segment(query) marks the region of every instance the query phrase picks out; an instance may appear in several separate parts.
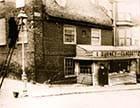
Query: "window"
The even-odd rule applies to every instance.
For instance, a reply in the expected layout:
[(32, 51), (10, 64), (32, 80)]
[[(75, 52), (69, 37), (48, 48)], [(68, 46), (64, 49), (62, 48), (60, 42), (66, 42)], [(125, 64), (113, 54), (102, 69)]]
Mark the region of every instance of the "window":
[(119, 29), (118, 33), (119, 37), (119, 45), (122, 46), (128, 46), (132, 45), (132, 41), (131, 34), (132, 36), (131, 32), (131, 29), (125, 28), (123, 29)]
[(5, 22), (6, 24), (5, 18), (1, 18), (3, 19), (0, 19), (0, 45), (6, 45), (6, 29)]
[(131, 14), (129, 13), (123, 13), (119, 12), (118, 15), (118, 20), (121, 21), (131, 21)]
[(65, 76), (67, 77), (71, 76), (75, 76), (74, 68), (75, 66), (74, 62), (72, 58), (65, 58)]
[(90, 61), (85, 61), (87, 60), (83, 61), (85, 60), (81, 61), (80, 62), (80, 73), (89, 74), (93, 73), (92, 72), (91, 67), (92, 62)]
[(92, 27), (91, 32), (91, 45), (101, 45), (101, 30), (99, 29), (93, 29)]
[(71, 25), (64, 25), (64, 44), (76, 44), (76, 27)]
[(134, 45), (139, 46), (139, 40), (136, 39)]

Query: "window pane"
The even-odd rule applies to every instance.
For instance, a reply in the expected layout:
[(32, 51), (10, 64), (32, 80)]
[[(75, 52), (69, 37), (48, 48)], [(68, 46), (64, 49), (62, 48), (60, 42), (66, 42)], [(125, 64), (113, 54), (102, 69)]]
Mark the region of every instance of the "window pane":
[(129, 30), (126, 30), (126, 37), (131, 37), (131, 29), (127, 29)]
[(5, 18), (1, 18), (3, 19), (0, 19), (0, 45), (5, 45), (6, 43), (6, 29), (5, 22), (6, 24)]
[(127, 46), (131, 45), (131, 39), (129, 38), (126, 39), (126, 44)]
[(99, 29), (93, 29), (92, 27), (91, 32), (91, 44), (94, 45), (101, 45), (101, 30)]
[(139, 46), (139, 40), (135, 40), (135, 44), (133, 45)]
[(100, 39), (98, 38), (92, 38), (92, 45), (100, 45)]
[(91, 67), (92, 62), (90, 61), (80, 61), (80, 73), (89, 74), (93, 73), (92, 72)]
[(123, 37), (124, 39), (125, 35), (125, 30), (121, 29), (119, 29), (118, 32), (119, 37)]
[(119, 39), (119, 44), (120, 46), (124, 46), (125, 44), (125, 40), (126, 39), (123, 38)]
[(65, 42), (74, 42), (74, 35), (67, 35), (69, 34), (65, 35)]
[(66, 76), (70, 75), (74, 75), (74, 62), (72, 58), (66, 58), (65, 61), (65, 74)]

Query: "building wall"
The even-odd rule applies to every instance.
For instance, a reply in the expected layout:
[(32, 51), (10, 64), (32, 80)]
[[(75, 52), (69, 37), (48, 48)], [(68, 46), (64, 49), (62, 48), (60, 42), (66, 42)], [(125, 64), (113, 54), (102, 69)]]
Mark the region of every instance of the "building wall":
[[(80, 26), (77, 26), (77, 44), (91, 45), (91, 28), (93, 27), (82, 26), (78, 25)], [(111, 30), (101, 29), (101, 45), (113, 45), (113, 31)], [(87, 33), (86, 34), (84, 37), (82, 33), (83, 31)]]
[[(41, 68), (38, 64), (37, 66), (37, 70), (41, 69), (38, 71), (37, 76), (41, 76), (43, 77), (38, 77), (38, 81), (42, 82), (47, 80), (50, 79), (59, 80), (64, 78), (64, 58), (67, 57), (74, 57), (76, 54), (76, 45), (64, 45), (63, 42), (63, 25), (62, 23), (54, 22), (45, 21), (43, 27), (44, 31), (43, 32), (43, 41), (44, 39), (42, 46), (44, 49), (41, 51), (44, 53), (43, 58), (44, 64), (42, 63), (43, 68)], [(37, 52), (35, 53), (39, 55), (39, 53)]]
[[(34, 66), (35, 68), (34, 59), (34, 41), (33, 30), (30, 26), (32, 17), (32, 13), (33, 11), (31, 7), (32, 1), (32, 0), (29, 1), (25, 8), (25, 13), (26, 13), (28, 17), (27, 26), (27, 43), (25, 43), (25, 70), (27, 74), (29, 80), (34, 80)], [(9, 18), (14, 16), (16, 19), (17, 21), (17, 15), (18, 15), (20, 10), (15, 8), (15, 0), (13, 3), (13, 0), (7, 0), (5, 1), (0, 3), (0, 8), (4, 9), (0, 12), (0, 18), (5, 18), (6, 22), (6, 40), (6, 44), (2, 46), (0, 46), (0, 56), (1, 54), (0, 63), (2, 64), (6, 58), (7, 53), (9, 49), (8, 46), (9, 39), (8, 38), (8, 22)], [(14, 51), (11, 61), (9, 69), (9, 75), (16, 78), (16, 77), (21, 78), (22, 70), (21, 71), (22, 64), (22, 60), (21, 56), (22, 52), (21, 44), (17, 44), (16, 49)]]
[[(42, 82), (49, 80), (47, 79), (59, 80), (64, 79), (64, 58), (67, 57), (75, 57), (76, 55), (76, 44), (71, 45), (63, 43), (63, 25), (67, 23), (65, 23), (57, 21), (46, 20), (42, 22), (40, 21), (36, 22), (39, 30), (44, 32), (43, 33), (43, 35), (40, 31), (40, 35), (36, 36), (35, 35), (37, 44), (35, 44), (36, 48), (35, 54), (36, 64), (36, 69), (37, 71), (36, 76), (38, 76), (37, 79), (37, 81)], [(76, 28), (77, 40), (77, 44), (84, 44), (91, 45), (91, 27), (85, 26), (83, 26), (76, 24)], [(112, 30), (102, 30), (102, 44), (105, 45), (112, 45), (113, 43), (113, 39)], [(83, 31), (87, 33), (86, 34), (84, 37), (82, 34)], [(44, 26), (43, 27), (41, 30), (40, 26)]]
[(102, 28), (101, 32), (102, 36), (101, 37), (101, 45), (108, 45), (112, 46), (114, 43), (113, 30), (103, 30)]

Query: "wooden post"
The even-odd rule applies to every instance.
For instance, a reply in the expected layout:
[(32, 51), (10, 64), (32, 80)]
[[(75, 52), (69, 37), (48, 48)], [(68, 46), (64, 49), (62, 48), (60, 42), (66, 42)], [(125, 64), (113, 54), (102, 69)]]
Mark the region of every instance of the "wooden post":
[(76, 76), (79, 76), (80, 71), (79, 62), (77, 60), (75, 63), (75, 72)]

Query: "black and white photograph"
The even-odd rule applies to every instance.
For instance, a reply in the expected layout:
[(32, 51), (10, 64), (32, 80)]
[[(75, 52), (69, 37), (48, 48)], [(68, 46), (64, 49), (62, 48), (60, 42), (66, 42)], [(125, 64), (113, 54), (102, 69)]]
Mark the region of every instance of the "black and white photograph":
[(139, 108), (140, 106), (140, 0), (0, 0), (0, 108)]

